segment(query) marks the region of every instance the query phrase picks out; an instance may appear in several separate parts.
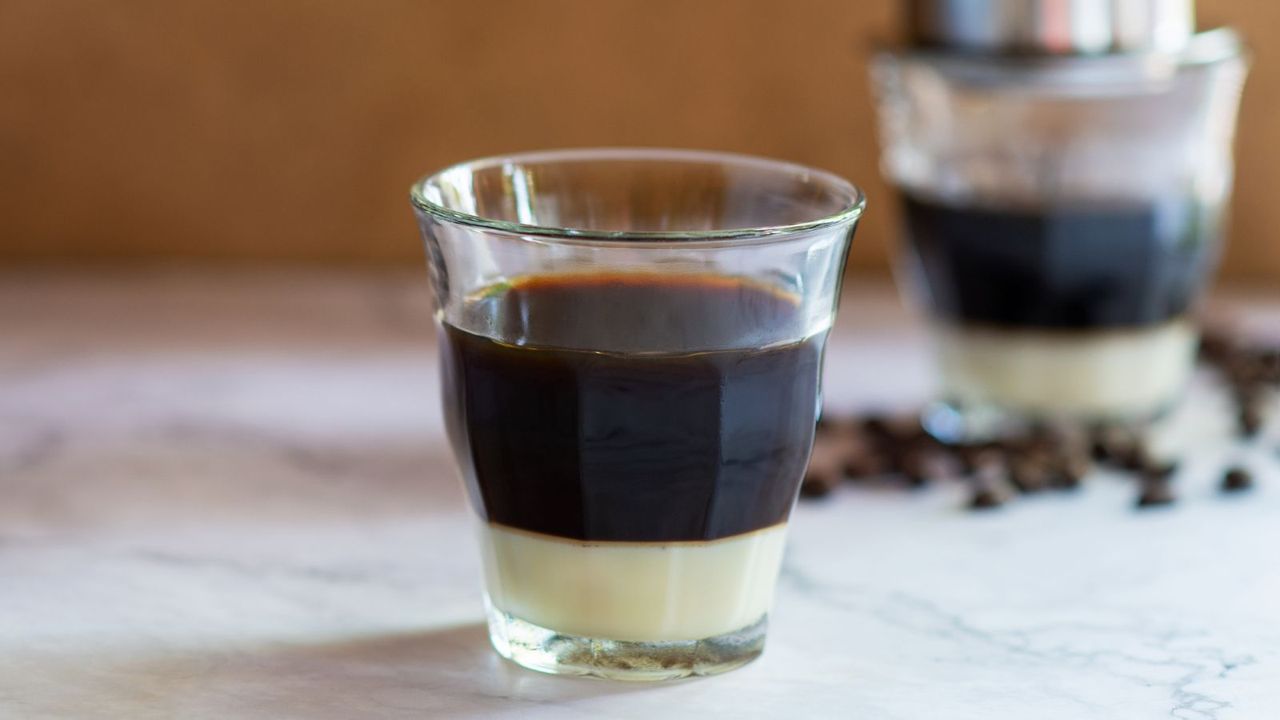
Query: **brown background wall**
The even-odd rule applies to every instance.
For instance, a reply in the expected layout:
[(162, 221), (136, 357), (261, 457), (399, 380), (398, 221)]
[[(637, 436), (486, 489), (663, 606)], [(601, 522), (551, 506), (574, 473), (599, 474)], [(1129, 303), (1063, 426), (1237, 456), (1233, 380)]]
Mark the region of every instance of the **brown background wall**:
[[(884, 266), (893, 227), (893, 198), (879, 182), (865, 63), (870, 37), (886, 34), (894, 15), (890, 0), (81, 0), (0, 0), (0, 255), (6, 262), (123, 260), (421, 262), (406, 196), (408, 183), (424, 171), (474, 156), (526, 149), (583, 145), (667, 145), (725, 149), (779, 157), (835, 170), (867, 188), (872, 204), (853, 256), (859, 266)], [(1280, 283), (1280, 122), (1280, 3), (1264, 0), (1200, 0), (1201, 24), (1231, 23), (1245, 30), (1257, 52), (1244, 106), (1234, 233), (1224, 270), (1237, 277)]]

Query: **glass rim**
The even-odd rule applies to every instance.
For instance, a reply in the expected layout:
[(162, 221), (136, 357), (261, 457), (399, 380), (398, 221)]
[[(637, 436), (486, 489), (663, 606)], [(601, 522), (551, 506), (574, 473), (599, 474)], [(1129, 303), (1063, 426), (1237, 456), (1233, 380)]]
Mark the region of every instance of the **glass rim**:
[[(797, 234), (853, 223), (864, 213), (867, 198), (860, 188), (836, 174), (796, 163), (739, 153), (655, 147), (596, 147), (524, 152), (490, 156), (454, 164), (423, 176), (411, 186), (410, 197), (414, 208), (446, 222), (508, 234), (536, 237), (549, 242), (568, 244), (688, 244), (775, 242)], [(515, 222), (451, 209), (429, 200), (423, 190), (432, 182), (464, 169), (473, 171), (515, 162), (570, 162), (607, 160), (656, 161), (746, 167), (784, 174), (830, 188), (848, 200), (839, 211), (797, 223), (741, 228), (645, 231), (576, 228)]]

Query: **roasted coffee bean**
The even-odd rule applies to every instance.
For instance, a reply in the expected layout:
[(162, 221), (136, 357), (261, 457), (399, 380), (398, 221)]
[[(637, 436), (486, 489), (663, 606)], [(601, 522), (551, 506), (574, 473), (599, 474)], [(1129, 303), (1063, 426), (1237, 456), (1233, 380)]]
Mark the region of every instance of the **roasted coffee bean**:
[(909, 488), (916, 489), (923, 488), (928, 485), (929, 479), (927, 475), (911, 472), (903, 472), (902, 476), (906, 484)]
[(843, 468), (846, 477), (851, 481), (857, 482), (886, 474), (888, 464), (879, 454), (867, 451), (846, 457)]
[(958, 453), (960, 457), (963, 471), (970, 475), (978, 473), (984, 468), (996, 468), (1003, 470), (1005, 462), (1005, 452), (990, 444), (973, 444), (958, 447)]
[(936, 445), (937, 441), (925, 430), (917, 418), (912, 418), (902, 423), (894, 428), (896, 435), (901, 441), (906, 442), (923, 447)]
[(967, 464), (966, 460), (957, 450), (955, 446), (946, 446), (940, 455), (941, 460), (941, 464), (945, 469), (946, 476), (960, 478), (972, 473), (972, 468)]
[(1134, 430), (1123, 426), (1109, 426), (1104, 428), (1094, 436), (1093, 445), (1093, 451), (1095, 459), (1102, 462), (1115, 464), (1128, 469), (1136, 469), (1140, 466), (1142, 449), (1140, 440)]
[(815, 441), (800, 491), (804, 497), (820, 497), (829, 494), (840, 482), (843, 472), (845, 444), (837, 438), (829, 437), (820, 437)]
[(895, 462), (891, 443), (884, 439), (875, 439), (860, 433), (854, 436), (844, 456), (846, 471), (857, 480), (880, 476), (891, 473)]
[(1090, 454), (1093, 460), (1097, 462), (1107, 462), (1111, 460), (1110, 447), (1101, 437), (1094, 437), (1090, 442)]
[(833, 463), (841, 476), (856, 480), (883, 472), (880, 466), (878, 454), (866, 438), (847, 421), (834, 422), (835, 427), (832, 431), (819, 435), (815, 444), (815, 455), (818, 454), (820, 446), (824, 443), (833, 447), (832, 456), (828, 458), (824, 457), (822, 461)]
[(929, 479), (929, 450), (922, 443), (915, 443), (904, 450), (898, 463), (898, 471), (906, 481), (909, 487), (917, 488), (925, 486)]
[(800, 487), (800, 497), (811, 498), (823, 497), (829, 494), (839, 484), (839, 478), (833, 478), (828, 475), (806, 475)]
[(892, 441), (885, 441), (879, 444), (879, 449), (886, 467), (886, 473), (893, 475), (900, 475), (903, 471), (903, 448), (899, 443)]
[(1237, 405), (1242, 405), (1256, 403), (1264, 401), (1267, 390), (1266, 386), (1256, 381), (1247, 380), (1232, 385), (1231, 390), (1232, 397)]
[(1238, 389), (1251, 387), (1257, 385), (1261, 377), (1261, 369), (1251, 357), (1244, 355), (1239, 355), (1231, 358), (1222, 366), (1222, 371), (1229, 384)]
[(1144, 508), (1169, 505), (1176, 501), (1176, 496), (1173, 491), (1171, 484), (1167, 479), (1146, 479), (1141, 486), (1141, 491), (1137, 501), (1137, 507)]
[(1146, 473), (1148, 469), (1159, 464), (1150, 457), (1148, 450), (1142, 444), (1136, 444), (1125, 450), (1118, 458), (1116, 464), (1122, 469), (1131, 472)]
[(974, 459), (974, 472), (969, 480), (975, 488), (988, 490), (997, 494), (1002, 502), (1011, 494), (1012, 488), (1009, 477), (1008, 468), (1005, 455), (997, 450), (989, 448), (978, 453)]
[(1047, 422), (1038, 420), (1031, 423), (1019, 445), (1028, 450), (1035, 451), (1049, 451), (1061, 444), (1064, 440), (1062, 429)]
[(1064, 454), (1061, 459), (1061, 468), (1064, 473), (1078, 480), (1082, 480), (1092, 472), (1093, 468), (1093, 464), (1088, 455), (1082, 450), (1070, 452)]
[(1051, 474), (1047, 459), (1033, 453), (1028, 453), (1013, 459), (1009, 465), (1009, 477), (1011, 482), (1018, 491), (1025, 494), (1035, 493), (1045, 489), (1051, 484)]
[(1078, 489), (1082, 483), (1082, 477), (1062, 472), (1057, 472), (1052, 475), (1050, 481), (1050, 488), (1069, 491)]
[(1264, 366), (1266, 381), (1272, 384), (1280, 383), (1280, 347), (1274, 347), (1265, 349), (1260, 352), (1260, 362)]
[(1002, 494), (992, 488), (983, 486), (975, 487), (968, 504), (969, 508), (976, 510), (985, 510), (999, 507), (1004, 504), (1005, 500)]
[(1010, 496), (1009, 486), (1004, 459), (998, 452), (987, 450), (979, 453), (974, 459), (975, 470), (971, 480), (972, 494), (969, 501), (969, 508), (977, 510), (989, 509), (1003, 505)]
[(1220, 486), (1222, 491), (1227, 492), (1237, 492), (1249, 489), (1253, 486), (1254, 481), (1252, 475), (1246, 468), (1235, 466), (1230, 468), (1225, 472)]
[(1091, 434), (1084, 428), (1079, 426), (1063, 425), (1055, 427), (1050, 439), (1046, 444), (1039, 446), (1040, 450), (1048, 454), (1052, 460), (1056, 462), (1067, 455), (1079, 455), (1087, 459), (1091, 456)]
[(1091, 464), (1087, 456), (1082, 453), (1070, 453), (1061, 457), (1051, 476), (1051, 485), (1056, 488), (1068, 490), (1078, 488), (1084, 479), (1092, 469)]
[(1261, 398), (1248, 400), (1240, 406), (1237, 419), (1238, 434), (1243, 438), (1251, 439), (1257, 436), (1264, 423), (1264, 419)]
[(1145, 458), (1140, 470), (1144, 478), (1151, 480), (1157, 480), (1166, 481), (1172, 478), (1176, 473), (1179, 467), (1178, 462), (1173, 460), (1158, 460), (1151, 458)]
[(1136, 434), (1133, 437), (1133, 444), (1125, 448), (1119, 455), (1114, 464), (1120, 468), (1130, 472), (1148, 475), (1165, 468), (1170, 463), (1156, 457), (1146, 438)]
[(1237, 343), (1232, 332), (1224, 328), (1205, 328), (1202, 334), (1199, 349), (1199, 358), (1210, 364), (1218, 364), (1237, 350)]
[(885, 416), (877, 414), (872, 414), (863, 418), (860, 423), (860, 428), (862, 432), (870, 438), (877, 439), (888, 438), (893, 435), (889, 420)]

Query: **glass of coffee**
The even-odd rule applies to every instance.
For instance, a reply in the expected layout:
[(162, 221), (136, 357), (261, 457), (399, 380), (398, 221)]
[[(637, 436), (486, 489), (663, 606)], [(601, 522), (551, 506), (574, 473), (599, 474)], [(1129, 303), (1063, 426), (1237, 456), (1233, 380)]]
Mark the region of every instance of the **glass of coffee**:
[(761, 653), (789, 516), (812, 443), (819, 406), (823, 346), (836, 309), (846, 251), (865, 202), (860, 191), (836, 176), (796, 165), (728, 154), (652, 149), (595, 149), (513, 155), (460, 164), (419, 181), (411, 193), (427, 251), (436, 307), (447, 432), (480, 529), (490, 637), (499, 654), (525, 667), (552, 673), (650, 680), (719, 673), (746, 663)]
[(881, 52), (874, 62), (885, 173), (901, 192), (906, 253), (900, 267), (933, 324), (942, 398), (925, 412), (925, 425), (935, 436), (954, 441), (981, 440), (1039, 422), (1144, 423), (1174, 407), (1193, 369), (1197, 334), (1194, 314), (1219, 254), (1232, 183), (1232, 140), (1248, 56), (1235, 33), (1221, 29), (1188, 36), (1178, 50), (1027, 55), (927, 46)]

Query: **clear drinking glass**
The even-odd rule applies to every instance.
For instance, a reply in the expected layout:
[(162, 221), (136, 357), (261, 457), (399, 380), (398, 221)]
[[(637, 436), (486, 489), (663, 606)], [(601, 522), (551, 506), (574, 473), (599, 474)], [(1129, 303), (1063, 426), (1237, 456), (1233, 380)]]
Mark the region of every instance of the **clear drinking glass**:
[(886, 51), (874, 60), (885, 174), (902, 190), (905, 245), (901, 269), (933, 322), (943, 399), (924, 418), (935, 435), (957, 440), (986, 436), (1023, 421), (1060, 418), (1126, 422), (1150, 419), (1175, 403), (1192, 370), (1197, 335), (1192, 314), (1216, 264), (1232, 182), (1232, 143), (1247, 60), (1236, 34), (1224, 29), (1197, 34), (1180, 52), (1048, 57), (983, 56), (932, 50)]
[(515, 155), (460, 164), (418, 182), (411, 193), (428, 254), (439, 331), (445, 419), (458, 466), (479, 520), (491, 642), (501, 655), (536, 671), (627, 679), (662, 679), (721, 672), (746, 663), (761, 652), (788, 519), (814, 436), (824, 340), (835, 313), (848, 244), (865, 203), (860, 191), (834, 175), (794, 165), (736, 155), (653, 149), (599, 149)]

